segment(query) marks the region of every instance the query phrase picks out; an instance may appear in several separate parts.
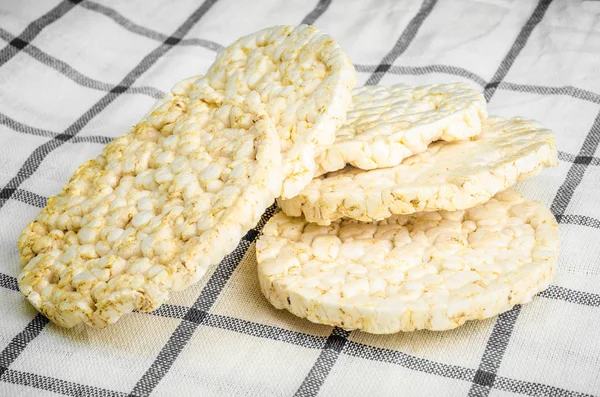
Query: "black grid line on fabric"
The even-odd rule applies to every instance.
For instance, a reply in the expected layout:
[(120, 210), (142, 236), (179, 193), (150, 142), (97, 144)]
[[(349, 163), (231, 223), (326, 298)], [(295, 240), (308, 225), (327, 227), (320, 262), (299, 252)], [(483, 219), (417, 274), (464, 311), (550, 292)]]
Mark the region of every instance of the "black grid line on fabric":
[(592, 217), (579, 215), (561, 215), (559, 223), (562, 224), (567, 224), (585, 226), (600, 229), (600, 220)]
[(563, 86), (559, 87), (545, 86), (521, 84), (506, 82), (500, 82), (497, 88), (506, 90), (543, 95), (564, 95), (598, 104), (600, 104), (600, 95), (591, 91), (570, 86)]
[(18, 291), (19, 291), (16, 277), (14, 277), (7, 275), (3, 273), (0, 273), (0, 287), (11, 290)]
[(172, 36), (170, 37), (164, 34), (140, 25), (139, 25), (128, 19), (112, 8), (87, 0), (83, 0), (80, 4), (80, 6), (89, 10), (100, 13), (111, 19), (120, 26), (133, 33), (161, 42), (166, 42), (170, 39), (176, 39), (179, 46), (199, 46), (214, 51), (221, 51), (225, 47), (213, 41), (196, 38), (182, 38), (182, 36)]
[(471, 386), (469, 393), (471, 393), (471, 395), (477, 396), (482, 395), (486, 395), (488, 392), (489, 394), (488, 387), (486, 386), (482, 386), (476, 383), (473, 383)]
[(107, 144), (116, 138), (97, 135), (83, 136), (76, 136), (69, 139), (63, 134), (56, 132), (26, 125), (11, 118), (1, 113), (0, 114), (0, 125), (4, 125), (17, 132), (27, 134), (45, 137), (67, 140), (71, 143), (78, 143), (83, 142), (90, 143)]
[(20, 189), (16, 189), (16, 191), (12, 194), (12, 198), (16, 200), (30, 205), (36, 207), (40, 208), (44, 208), (47, 202), (47, 198), (26, 190)]
[(86, 396), (93, 397), (125, 397), (126, 393), (109, 390), (97, 387), (80, 384), (27, 372), (25, 372), (8, 369), (3, 375), (0, 380), (6, 382), (35, 388), (64, 395), (76, 397)]
[(549, 299), (561, 300), (566, 302), (595, 307), (600, 307), (600, 295), (592, 293), (570, 289), (565, 287), (552, 285), (547, 289), (537, 294), (537, 296)]
[(7, 371), (10, 366), (18, 357), (31, 341), (38, 336), (49, 322), (47, 318), (40, 313), (38, 313), (28, 324), (23, 331), (22, 331), (13, 338), (0, 354), (0, 378)]
[[(111, 91), (101, 99), (62, 133), (35, 149), (23, 165), (16, 176), (0, 191), (0, 209), (11, 197), (23, 181), (29, 178), (38, 168), (48, 153), (60, 146), (80, 132), (87, 123), (117, 98), (119, 94)], [(172, 45), (163, 43), (145, 57), (124, 77), (119, 86), (124, 87), (130, 86), (161, 57), (171, 49)], [(184, 36), (194, 25), (212, 6), (217, 0), (207, 0), (195, 10), (175, 32), (175, 36)], [(23, 332), (27, 335), (31, 335), (31, 339), (35, 338), (49, 321), (39, 313)], [(28, 345), (22, 342), (19, 334), (10, 342), (9, 347), (14, 346), (10, 352), (13, 362)], [(39, 330), (35, 328), (36, 333), (30, 330), (30, 326), (39, 324)], [(11, 364), (7, 362), (6, 369)], [(40, 316), (44, 320), (39, 320)]]
[(169, 304), (170, 303), (164, 303), (155, 310), (151, 312), (147, 312), (147, 314), (169, 318), (180, 319), (184, 319), (186, 314), (190, 307), (185, 306)]
[(377, 85), (396, 60), (408, 47), (416, 35), (423, 22), (431, 12), (438, 0), (425, 0), (422, 4), (419, 10), (409, 23), (396, 42), (392, 49), (382, 60), (365, 83), (365, 85)]
[(8, 127), (17, 132), (33, 135), (45, 137), (53, 137), (60, 134), (59, 133), (30, 126), (17, 121), (1, 113), (0, 114), (0, 124), (4, 125)]
[(597, 166), (600, 165), (600, 157), (583, 156), (579, 156), (564, 152), (558, 150), (558, 159), (567, 162), (576, 163), (585, 163), (589, 165)]
[(319, 356), (300, 386), (294, 396), (303, 397), (316, 396), (336, 362), (344, 347), (348, 341), (348, 337), (351, 333), (336, 326), (329, 336)]
[(319, 0), (317, 4), (313, 10), (302, 20), (301, 24), (312, 25), (329, 7), (332, 1), (333, 0)]
[(592, 162), (596, 151), (600, 143), (600, 111), (596, 117), (592, 126), (585, 139), (580, 151), (574, 160), (567, 174), (565, 181), (559, 188), (550, 209), (560, 223), (573, 196), (576, 189), (581, 182), (587, 168)]
[[(106, 145), (116, 138), (104, 136), (94, 135), (92, 136), (77, 136), (68, 139), (68, 142), (72, 144), (83, 143), (94, 143), (104, 145)], [(64, 139), (64, 135), (60, 134), (55, 137), (55, 139)]]
[[(418, 66), (408, 66), (392, 65), (387, 69), (386, 73), (405, 75), (423, 75), (436, 73), (459, 76), (472, 81), (483, 87), (486, 83), (485, 79), (472, 72), (460, 67), (447, 65), (435, 64), (436, 65)], [(354, 64), (355, 68), (357, 72), (368, 73), (374, 73), (378, 67), (377, 65)]]
[[(571, 86), (547, 86), (520, 84), (503, 81), (498, 84), (496, 89), (517, 92), (528, 93), (547, 96), (552, 95), (558, 95), (567, 96), (586, 101), (600, 104), (600, 94), (587, 90)], [(472, 72), (463, 68), (449, 65), (435, 64), (436, 65), (414, 66), (407, 66), (393, 65), (388, 69), (386, 73), (402, 75), (423, 75), (436, 73), (459, 76), (472, 81), (484, 88), (488, 84), (483, 78)], [(356, 71), (360, 73), (373, 73), (378, 66), (374, 65), (354, 64)]]
[[(476, 375), (473, 379), (473, 383), (469, 391), (469, 396), (478, 396), (487, 397), (493, 387), (496, 376), (520, 312), (520, 304), (510, 310), (499, 315), (487, 343)], [(524, 47), (534, 29), (543, 18), (552, 0), (540, 0), (532, 13), (520, 31), (515, 41), (501, 62), (499, 67), (490, 81), (484, 88), (484, 95), (487, 102), (491, 100), (498, 86), (506, 76), (509, 70)]]
[(10, 41), (0, 52), (0, 66), (2, 66), (16, 55), (20, 51), (24, 48), (47, 26), (51, 24), (63, 16), (82, 0), (75, 0), (73, 1), (63, 1), (41, 17), (29, 24), (23, 32), (17, 37)]
[(475, 375), (476, 371), (474, 369), (432, 361), (427, 359), (416, 357), (399, 351), (371, 346), (360, 343), (349, 341), (342, 353), (352, 356), (369, 360), (389, 363), (399, 365), (405, 368), (425, 373), (456, 379), (467, 381), (471, 381)]
[(208, 313), (203, 325), (219, 328), (249, 335), (255, 337), (277, 341), (313, 349), (322, 349), (326, 344), (327, 338), (293, 331), (282, 328), (252, 322), (234, 317), (224, 316)]
[(318, 349), (322, 349), (326, 342), (325, 337), (298, 332), (278, 327), (254, 322), (238, 318), (216, 314), (195, 309), (193, 315), (188, 315), (191, 308), (186, 306), (167, 304), (162, 305), (156, 310), (146, 314), (170, 318), (174, 318), (204, 325), (205, 326), (227, 330), (260, 338), (274, 340), (307, 348)]
[(543, 384), (501, 377), (497, 377), (494, 386), (495, 389), (501, 390), (514, 393), (532, 396), (569, 397), (593, 397), (593, 395), (587, 394)]
[[(186, 312), (183, 320), (177, 327), (159, 353), (150, 367), (136, 384), (130, 396), (149, 396), (168, 372), (181, 352), (188, 343), (198, 327), (206, 322), (211, 308), (251, 245), (251, 242), (242, 239), (234, 251), (225, 257), (216, 268), (193, 305)], [(271, 206), (263, 215), (255, 229), (261, 230), (264, 225), (274, 214), (274, 206)]]
[[(468, 394), (470, 397), (477, 396), (488, 395), (494, 384), (497, 372), (500, 366), (505, 352), (510, 340), (515, 325), (521, 309), (521, 305), (516, 305), (510, 310), (499, 315), (486, 345), (479, 367), (473, 380), (473, 384)], [(475, 385), (481, 386), (475, 389)]]
[(488, 84), (485, 86), (484, 95), (488, 103), (494, 94), (498, 86), (503, 80), (519, 54), (526, 44), (531, 34), (535, 28), (543, 18), (552, 0), (541, 0), (538, 4), (515, 40), (509, 51), (503, 59), (499, 67)]
[(259, 232), (255, 230), (251, 229), (252, 230), (249, 230), (243, 238), (243, 240), (245, 240), (251, 242), (255, 241), (258, 237), (259, 236)]
[[(106, 92), (110, 92), (115, 87), (113, 85), (96, 80), (81, 73), (66, 63), (42, 51), (30, 43), (22, 50), (26, 53), (43, 64), (57, 71), (74, 82), (84, 87)], [(165, 94), (161, 91), (153, 87), (143, 86), (141, 87), (130, 87), (126, 92), (134, 94), (138, 93), (150, 96), (155, 99), (159, 99)], [(11, 42), (15, 37), (4, 29), (0, 28), (0, 37), (6, 41)]]
[[(7, 200), (17, 188), (37, 170), (46, 156), (51, 152), (79, 133), (85, 126), (92, 119), (103, 110), (131, 85), (161, 57), (174, 46), (171, 44), (163, 43), (140, 61), (132, 71), (127, 74), (117, 86), (124, 88), (121, 90), (112, 90), (103, 97), (64, 131), (64, 133), (59, 135), (51, 140), (36, 148), (23, 165), (17, 174), (0, 192), (0, 209), (3, 207)], [(217, 0), (207, 0), (175, 31), (174, 36), (178, 37), (186, 34), (200, 18)]]

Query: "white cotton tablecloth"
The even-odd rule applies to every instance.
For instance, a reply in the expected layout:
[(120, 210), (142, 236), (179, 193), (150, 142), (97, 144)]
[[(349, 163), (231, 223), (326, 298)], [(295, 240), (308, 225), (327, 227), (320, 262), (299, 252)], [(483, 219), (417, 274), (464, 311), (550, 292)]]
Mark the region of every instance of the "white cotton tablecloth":
[[(194, 0), (103, 1), (0, 0), (0, 361), (0, 396), (293, 396), (565, 396), (600, 395), (600, 23), (600, 1), (561, 0), (551, 1), (485, 0), (366, 1)], [(203, 73), (212, 62), (217, 51), (241, 36), (275, 24), (311, 23), (334, 36), (356, 64), (360, 84), (425, 83), (463, 81), (483, 89), (492, 115), (533, 117), (555, 131), (560, 165), (517, 187), (522, 193), (549, 206), (560, 222), (561, 248), (556, 279), (550, 288), (528, 303), (487, 321), (472, 322), (448, 332), (422, 332), (377, 336), (316, 325), (272, 308), (258, 291), (254, 244), (260, 225), (243, 239), (236, 250), (196, 286), (176, 294), (154, 314), (132, 313), (104, 331), (81, 326), (68, 330), (57, 327), (35, 311), (18, 291), (16, 279), (20, 269), (16, 244), (20, 230), (38, 214), (49, 196), (57, 194), (78, 165), (98, 154), (105, 143), (127, 131), (165, 91), (181, 78)]]

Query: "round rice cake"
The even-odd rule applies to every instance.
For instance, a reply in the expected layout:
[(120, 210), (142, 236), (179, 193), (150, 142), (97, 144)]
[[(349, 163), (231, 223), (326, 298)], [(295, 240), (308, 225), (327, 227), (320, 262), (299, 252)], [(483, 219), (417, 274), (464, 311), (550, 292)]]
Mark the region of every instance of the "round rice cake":
[(335, 142), (321, 151), (317, 159), (318, 168), (317, 175), (342, 169), (348, 164), (358, 168), (367, 170), (395, 166), (407, 157), (425, 151), (430, 143), (438, 140), (451, 141), (468, 139), (480, 134), (482, 122), (487, 118), (486, 101), (481, 91), (463, 83), (450, 83), (426, 85), (414, 87), (403, 84), (388, 86), (366, 86), (354, 89), (352, 106), (347, 115), (346, 123), (337, 131)]
[(352, 92), (357, 80), (355, 69), (347, 56), (332, 37), (311, 26), (301, 25), (297, 26), (278, 26), (262, 30), (239, 39), (220, 53), (204, 77), (196, 81), (197, 92), (217, 104), (232, 98), (243, 103), (246, 95), (253, 91), (259, 93), (269, 115), (277, 127), (282, 149), (284, 181), (281, 196), (287, 198), (295, 196), (315, 176), (316, 168), (315, 158), (319, 146), (333, 144), (335, 137), (335, 132), (346, 121), (346, 113), (351, 104)]
[(80, 166), (58, 196), (52, 197), (36, 219), (25, 228), (18, 242), (23, 268), (18, 280), (20, 290), (41, 313), (60, 326), (71, 327), (81, 322), (94, 327), (105, 327), (132, 310), (153, 311), (166, 300), (170, 290), (180, 290), (198, 281), (210, 267), (217, 264), (235, 248), (245, 233), (255, 225), (280, 192), (282, 180), (279, 140), (275, 126), (266, 113), (257, 93), (248, 96), (243, 104), (223, 102), (218, 106), (192, 96), (190, 81), (182, 81), (155, 106), (153, 111), (131, 131), (109, 143), (98, 157)]
[(380, 222), (366, 223), (348, 219), (336, 221), (327, 227), (309, 223), (302, 217), (289, 217), (280, 212), (267, 223), (257, 243), (258, 276), (262, 292), (271, 304), (313, 322), (376, 333), (390, 333), (423, 329), (444, 330), (458, 327), (468, 320), (483, 319), (502, 313), (517, 304), (529, 302), (532, 296), (548, 287), (557, 260), (558, 242), (558, 225), (551, 212), (538, 202), (525, 200), (517, 191), (507, 190), (498, 194), (485, 204), (463, 211), (438, 211), (394, 216)]
[(326, 225), (335, 220), (346, 217), (366, 222), (384, 219), (394, 214), (408, 214), (421, 211), (458, 210), (470, 208), (487, 201), (496, 193), (505, 189), (538, 173), (544, 166), (557, 166), (557, 155), (552, 131), (544, 128), (535, 121), (518, 118), (508, 119), (493, 117), (484, 122), (481, 134), (468, 140), (450, 142), (440, 141), (431, 144), (425, 152), (409, 157), (395, 167), (365, 171), (349, 166), (342, 170), (317, 177), (295, 198), (278, 201), (283, 211), (290, 216), (304, 215), (308, 221)]

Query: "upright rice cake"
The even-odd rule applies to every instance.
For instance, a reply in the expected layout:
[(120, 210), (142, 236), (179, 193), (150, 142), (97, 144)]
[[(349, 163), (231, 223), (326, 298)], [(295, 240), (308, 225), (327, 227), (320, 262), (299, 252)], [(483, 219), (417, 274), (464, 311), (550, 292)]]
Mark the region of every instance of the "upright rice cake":
[(335, 142), (321, 151), (317, 159), (318, 168), (317, 175), (339, 170), (350, 164), (358, 168), (367, 170), (395, 166), (411, 155), (425, 151), (429, 144), (437, 140), (451, 141), (468, 139), (481, 133), (482, 120), (487, 119), (486, 102), (480, 90), (475, 89), (464, 83), (449, 83), (428, 85), (415, 87), (402, 84), (390, 86), (366, 86), (354, 89), (352, 108), (348, 111), (346, 123), (337, 131)]
[(494, 117), (485, 121), (480, 135), (469, 140), (449, 142), (439, 141), (431, 144), (425, 152), (409, 157), (395, 167), (365, 171), (351, 167), (316, 178), (296, 197), (288, 200), (279, 200), (280, 206), (288, 216), (304, 215), (308, 221), (326, 225), (335, 220), (345, 217), (365, 221), (382, 220), (394, 214), (408, 214), (420, 211), (453, 210), (467, 209), (487, 201), (496, 193), (536, 174), (544, 167), (557, 165), (557, 155), (552, 131), (544, 128), (534, 121), (519, 118), (505, 119)]
[(199, 94), (218, 105), (227, 98), (242, 102), (250, 91), (258, 92), (271, 118), (277, 127), (282, 148), (284, 181), (281, 196), (287, 199), (294, 196), (315, 177), (316, 167), (315, 159), (318, 147), (333, 143), (336, 131), (346, 121), (346, 113), (350, 106), (352, 91), (356, 83), (356, 73), (353, 66), (339, 45), (328, 35), (311, 26), (280, 26), (269, 28), (239, 39), (218, 55), (216, 60), (204, 77), (195, 82)]
[(526, 302), (549, 285), (557, 259), (558, 243), (558, 225), (550, 211), (538, 202), (527, 201), (515, 190), (507, 190), (498, 194), (487, 203), (465, 211), (437, 211), (395, 216), (380, 222), (366, 223), (345, 219), (324, 227), (308, 223), (303, 217), (295, 218), (279, 213), (269, 221), (257, 243), (258, 275), (262, 292), (273, 305), (314, 322), (374, 333), (390, 333), (422, 329), (443, 330), (455, 328), (468, 320), (488, 318), (510, 309), (514, 305)]
[(132, 310), (151, 311), (167, 300), (169, 290), (180, 290), (199, 280), (211, 265), (217, 264), (234, 249), (245, 233), (256, 224), (265, 210), (280, 192), (282, 180), (279, 139), (274, 125), (264, 110), (258, 94), (248, 95), (244, 104), (222, 102), (219, 106), (203, 101), (188, 79), (177, 85), (132, 131), (108, 144), (100, 156), (80, 166), (58, 196), (52, 197), (36, 219), (26, 227), (18, 241), (23, 269), (18, 279), (20, 289), (36, 309), (58, 325), (70, 327), (82, 322), (94, 327), (105, 327)]

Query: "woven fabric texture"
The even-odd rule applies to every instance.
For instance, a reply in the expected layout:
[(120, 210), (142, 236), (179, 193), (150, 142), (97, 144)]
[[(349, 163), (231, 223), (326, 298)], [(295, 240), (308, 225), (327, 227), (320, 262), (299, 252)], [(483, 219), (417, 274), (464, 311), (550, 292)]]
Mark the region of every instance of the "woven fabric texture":
[[(600, 152), (600, 1), (435, 0), (415, 1), (376, 0), (262, 1), (223, 0), (72, 1), (0, 0), (0, 320), (0, 396), (434, 396), (600, 396)], [(62, 330), (37, 313), (18, 291), (16, 278), (20, 270), (17, 246), (19, 233), (43, 208), (49, 195), (57, 194), (78, 165), (97, 155), (105, 144), (128, 130), (177, 80), (205, 72), (219, 50), (241, 36), (272, 25), (310, 23), (333, 35), (350, 56), (359, 74), (359, 84), (414, 84), (461, 81), (483, 88), (491, 115), (532, 117), (555, 131), (560, 165), (516, 187), (526, 196), (550, 207), (560, 224), (561, 246), (557, 275), (551, 287), (526, 304), (487, 321), (472, 322), (448, 332), (420, 332), (379, 336), (316, 325), (271, 307), (258, 290), (254, 241), (274, 207), (223, 262), (197, 285), (176, 294), (154, 313), (131, 313), (110, 328), (98, 330), (83, 326)]]

